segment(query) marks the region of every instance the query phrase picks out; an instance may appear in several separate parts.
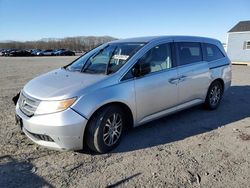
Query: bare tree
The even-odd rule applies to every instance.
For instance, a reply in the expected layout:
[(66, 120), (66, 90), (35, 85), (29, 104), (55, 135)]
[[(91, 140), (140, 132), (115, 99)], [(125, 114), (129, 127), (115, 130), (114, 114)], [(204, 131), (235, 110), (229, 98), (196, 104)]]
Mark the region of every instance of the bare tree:
[(0, 49), (43, 49), (41, 50), (50, 49), (67, 49), (78, 52), (88, 51), (93, 48), (101, 44), (114, 40), (116, 40), (117, 39), (109, 36), (94, 37), (96, 36), (80, 36), (78, 37), (69, 37), (61, 39), (43, 39), (36, 41), (32, 41), (20, 42), (16, 41), (0, 42)]

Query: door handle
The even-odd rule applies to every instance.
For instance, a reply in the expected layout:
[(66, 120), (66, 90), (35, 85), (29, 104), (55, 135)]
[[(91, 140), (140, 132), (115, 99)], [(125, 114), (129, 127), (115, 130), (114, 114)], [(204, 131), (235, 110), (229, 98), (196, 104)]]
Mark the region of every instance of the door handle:
[(183, 75), (177, 78), (173, 78), (169, 79), (169, 83), (173, 84), (177, 84), (177, 82), (181, 82), (185, 80), (187, 77), (188, 76)]
[(179, 79), (180, 78), (172, 78), (168, 80), (169, 82), (169, 83), (173, 84), (177, 84), (177, 83)]
[(179, 81), (181, 82), (185, 80), (187, 77), (188, 76), (183, 75), (179, 77)]
[(180, 79), (188, 77), (184, 75), (183, 75), (179, 77)]

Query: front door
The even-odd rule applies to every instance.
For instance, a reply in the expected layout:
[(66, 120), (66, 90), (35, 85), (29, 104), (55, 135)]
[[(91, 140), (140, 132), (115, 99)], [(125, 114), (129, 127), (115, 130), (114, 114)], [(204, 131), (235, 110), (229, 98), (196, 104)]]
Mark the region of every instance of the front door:
[(165, 110), (175, 106), (178, 102), (178, 82), (177, 75), (178, 77), (177, 68), (173, 64), (171, 53), (171, 47), (170, 43), (164, 43), (166, 44), (161, 44), (154, 47), (145, 54), (137, 63), (145, 64), (149, 64), (149, 68), (148, 72), (144, 75), (135, 79), (134, 81), (135, 85), (136, 104), (137, 114), (137, 121), (140, 125), (141, 122), (147, 121), (147, 118), (159, 112), (159, 113)]

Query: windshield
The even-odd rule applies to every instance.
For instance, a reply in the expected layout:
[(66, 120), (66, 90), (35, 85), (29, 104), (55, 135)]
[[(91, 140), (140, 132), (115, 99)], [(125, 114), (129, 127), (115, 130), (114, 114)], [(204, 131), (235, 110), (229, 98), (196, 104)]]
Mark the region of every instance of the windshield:
[(103, 45), (87, 53), (75, 61), (71, 64), (65, 67), (66, 69), (67, 70), (72, 71), (76, 71), (94, 74), (111, 74), (117, 71), (125, 64), (127, 60), (139, 50), (144, 44), (145, 43), (131, 43), (125, 42), (127, 43), (115, 43), (111, 44)]

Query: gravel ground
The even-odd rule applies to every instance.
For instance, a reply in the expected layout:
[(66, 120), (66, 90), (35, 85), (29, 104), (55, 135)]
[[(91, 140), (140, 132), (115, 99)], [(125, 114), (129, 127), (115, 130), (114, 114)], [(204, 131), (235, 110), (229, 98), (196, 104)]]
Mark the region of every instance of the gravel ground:
[(249, 187), (250, 181), (250, 67), (244, 66), (233, 66), (233, 81), (231, 89), (226, 93), (219, 109), (215, 111), (207, 111), (199, 106), (152, 122), (131, 130), (126, 134), (118, 148), (110, 153), (101, 155), (92, 154), (87, 148), (80, 152), (63, 152), (53, 151), (39, 146), (31, 142), (26, 136), (19, 132), (14, 120), (15, 108), (11, 100), (14, 95), (19, 91), (28, 80), (40, 74), (69, 63), (74, 57), (46, 57), (16, 58), (0, 57), (0, 183), (0, 187), (129, 187)]

